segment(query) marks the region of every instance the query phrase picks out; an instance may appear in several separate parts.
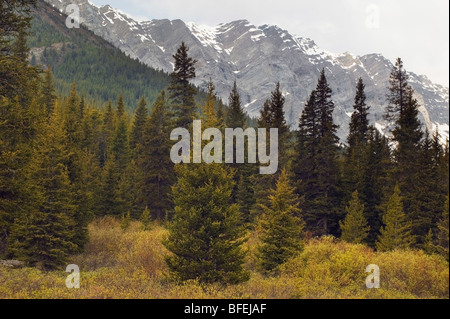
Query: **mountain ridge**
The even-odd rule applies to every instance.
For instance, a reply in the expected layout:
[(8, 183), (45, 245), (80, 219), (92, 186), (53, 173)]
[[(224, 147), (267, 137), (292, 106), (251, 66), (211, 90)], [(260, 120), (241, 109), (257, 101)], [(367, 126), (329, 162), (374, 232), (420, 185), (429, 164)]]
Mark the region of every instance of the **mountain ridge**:
[[(203, 89), (211, 77), (215, 84), (219, 96), (226, 101), (235, 79), (238, 83), (243, 105), (250, 116), (258, 116), (259, 111), (278, 81), (286, 97), (285, 113), (288, 123), (295, 129), (300, 115), (309, 94), (315, 87), (320, 70), (324, 68), (333, 91), (333, 99), (336, 105), (334, 117), (340, 127), (338, 134), (343, 142), (348, 133), (348, 124), (350, 120), (357, 78), (362, 77), (366, 85), (367, 101), (371, 108), (370, 120), (381, 131), (385, 132), (388, 125), (383, 119), (389, 76), (393, 64), (381, 54), (370, 54), (359, 56), (349, 53), (335, 54), (319, 48), (312, 39), (296, 36), (274, 25), (255, 26), (247, 20), (241, 20), (220, 24), (214, 27), (201, 25), (191, 22), (163, 19), (138, 22), (128, 15), (108, 5), (98, 7), (86, 0), (45, 0), (64, 13), (66, 5), (74, 3), (80, 7), (80, 22), (95, 33), (103, 38), (128, 55), (156, 69), (171, 73), (173, 66), (172, 55), (183, 40), (190, 48), (190, 53), (197, 61), (197, 77), (192, 83)], [(438, 130), (444, 139), (449, 137), (449, 98), (448, 88), (432, 82), (425, 76), (409, 72), (409, 82), (416, 92), (416, 97), (422, 106), (420, 112), (422, 121), (430, 131)]]

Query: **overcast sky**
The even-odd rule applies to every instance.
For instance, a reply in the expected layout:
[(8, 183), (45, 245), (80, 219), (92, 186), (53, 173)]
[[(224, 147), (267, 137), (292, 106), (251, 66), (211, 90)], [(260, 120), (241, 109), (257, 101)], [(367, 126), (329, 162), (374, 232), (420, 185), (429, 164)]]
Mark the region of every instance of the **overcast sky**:
[(181, 19), (186, 22), (194, 22), (211, 26), (245, 18), (255, 25), (274, 24), (296, 35), (313, 39), (319, 47), (335, 53), (350, 52), (359, 55), (371, 53), (381, 53), (392, 61), (397, 57), (402, 57), (406, 70), (426, 75), (434, 82), (449, 86), (449, 0), (443, 0), (239, 0), (129, 0), (125, 1), (115, 0), (90, 0), (98, 6), (108, 4), (125, 12), (138, 20), (164, 19)]

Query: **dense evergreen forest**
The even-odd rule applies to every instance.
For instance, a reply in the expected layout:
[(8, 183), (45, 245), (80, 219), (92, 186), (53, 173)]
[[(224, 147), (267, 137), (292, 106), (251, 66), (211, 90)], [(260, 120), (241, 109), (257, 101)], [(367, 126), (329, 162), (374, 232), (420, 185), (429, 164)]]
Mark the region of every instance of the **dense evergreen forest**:
[[(196, 61), (189, 56), (189, 50), (183, 42), (174, 56), (174, 71), (167, 80), (161, 72), (153, 71), (109, 48), (84, 43), (77, 30), (58, 32), (36, 19), (31, 29), (33, 0), (5, 0), (0, 7), (0, 256), (17, 259), (46, 270), (62, 267), (70, 255), (81, 253), (89, 240), (88, 226), (96, 217), (109, 216), (120, 218), (124, 229), (134, 219), (147, 225), (152, 221), (161, 222), (170, 234), (162, 242), (171, 253), (166, 262), (173, 279), (180, 281), (195, 279), (205, 283), (237, 284), (249, 279), (243, 246), (247, 232), (259, 231), (261, 244), (255, 254), (262, 273), (269, 274), (303, 251), (306, 241), (314, 237), (330, 235), (349, 243), (363, 244), (378, 251), (417, 249), (429, 254), (440, 254), (448, 260), (449, 184), (449, 142), (443, 145), (437, 132), (427, 132), (418, 119), (418, 102), (414, 97), (401, 59), (397, 59), (386, 94), (389, 104), (385, 116), (392, 121), (392, 136), (382, 136), (368, 121), (371, 106), (366, 104), (365, 86), (361, 78), (355, 88), (355, 100), (346, 147), (339, 147), (333, 115), (334, 108), (333, 95), (324, 70), (318, 76), (317, 88), (312, 91), (299, 120), (298, 131), (290, 130), (284, 118), (284, 98), (279, 84), (275, 84), (255, 125), (260, 128), (279, 128), (279, 171), (273, 175), (258, 175), (259, 164), (172, 164), (170, 132), (177, 127), (189, 127), (194, 119), (202, 119), (203, 127), (230, 128), (245, 128), (252, 124), (245, 115), (239, 96), (239, 83), (235, 83), (226, 107), (216, 98), (213, 80), (200, 99), (190, 82), (195, 76)], [(64, 56), (48, 51), (29, 65), (29, 32), (40, 34), (30, 42), (35, 47), (63, 43)], [(117, 96), (116, 101), (104, 104), (112, 92)], [(44, 70), (35, 64), (40, 62), (52, 67)], [(68, 80), (72, 83), (69, 92), (64, 95), (56, 93), (67, 91)], [(80, 95), (80, 88), (89, 95)]]

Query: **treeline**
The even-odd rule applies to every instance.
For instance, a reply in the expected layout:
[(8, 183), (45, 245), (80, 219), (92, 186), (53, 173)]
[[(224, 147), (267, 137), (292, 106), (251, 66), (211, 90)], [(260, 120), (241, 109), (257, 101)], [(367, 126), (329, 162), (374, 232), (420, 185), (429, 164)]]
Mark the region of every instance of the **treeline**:
[(167, 89), (161, 91), (151, 107), (142, 96), (132, 117), (126, 112), (127, 104), (122, 95), (102, 109), (80, 96), (75, 82), (68, 97), (56, 96), (50, 69), (41, 77), (37, 68), (29, 65), (25, 31), (30, 22), (28, 7), (34, 1), (8, 0), (1, 9), (0, 41), (4, 53), (0, 57), (0, 254), (49, 269), (62, 265), (70, 254), (80, 252), (88, 240), (87, 224), (96, 216), (113, 215), (121, 218), (124, 229), (130, 219), (141, 219), (147, 226), (149, 219), (165, 221), (170, 233), (164, 243), (171, 253), (167, 263), (174, 278), (180, 280), (198, 279), (202, 282), (238, 283), (248, 279), (242, 246), (248, 231), (259, 231), (261, 241), (258, 257), (262, 271), (270, 272), (302, 250), (304, 240), (313, 236), (332, 235), (348, 242), (366, 244), (380, 251), (411, 248), (424, 250), (428, 253), (440, 253), (448, 259), (448, 215), (449, 145), (443, 147), (438, 134), (424, 131), (418, 119), (418, 103), (410, 86), (401, 59), (397, 60), (391, 74), (386, 117), (393, 123), (391, 139), (382, 135), (367, 121), (370, 108), (366, 103), (364, 82), (360, 79), (356, 88), (354, 108), (346, 148), (338, 148), (337, 126), (333, 121), (334, 103), (324, 70), (320, 74), (316, 89), (312, 91), (300, 118), (298, 131), (291, 131), (285, 121), (283, 108), (285, 100), (278, 83), (266, 102), (257, 121), (260, 128), (279, 128), (279, 171), (273, 175), (259, 175), (256, 164), (173, 164), (170, 159), (172, 129), (178, 127), (190, 128), (194, 119), (202, 119), (203, 127), (228, 128), (246, 128), (249, 124), (242, 107), (237, 82), (233, 87), (227, 108), (216, 98), (214, 84), (210, 82), (207, 93), (200, 104), (196, 102), (197, 90), (188, 83), (195, 77), (195, 61), (188, 54), (188, 49), (183, 42), (174, 56), (174, 69)]

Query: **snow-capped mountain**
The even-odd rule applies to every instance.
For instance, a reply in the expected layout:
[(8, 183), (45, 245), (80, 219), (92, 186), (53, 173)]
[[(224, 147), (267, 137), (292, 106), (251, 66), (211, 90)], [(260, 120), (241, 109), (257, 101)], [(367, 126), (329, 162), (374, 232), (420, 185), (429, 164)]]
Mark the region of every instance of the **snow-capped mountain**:
[[(172, 56), (183, 40), (190, 49), (190, 55), (199, 61), (196, 66), (197, 77), (193, 83), (204, 88), (211, 77), (219, 94), (226, 102), (234, 80), (237, 80), (243, 103), (248, 114), (256, 117), (278, 80), (286, 98), (285, 113), (288, 121), (292, 127), (296, 128), (299, 117), (310, 92), (315, 88), (320, 71), (325, 68), (327, 78), (333, 91), (333, 99), (336, 106), (334, 114), (336, 123), (340, 125), (338, 134), (344, 142), (348, 132), (357, 78), (362, 77), (366, 85), (367, 102), (371, 107), (371, 120), (381, 132), (387, 126), (382, 117), (384, 112), (389, 76), (393, 66), (391, 62), (380, 54), (372, 54), (357, 56), (350, 53), (334, 54), (321, 49), (310, 39), (294, 35), (273, 25), (256, 26), (245, 20), (236, 21), (212, 27), (199, 25), (191, 22), (187, 23), (180, 20), (155, 20), (139, 22), (119, 10), (113, 8), (109, 5), (98, 7), (86, 0), (45, 0), (64, 13), (68, 4), (77, 4), (80, 9), (80, 22), (96, 34), (102, 37), (127, 54), (154, 68), (170, 72), (174, 69)], [(409, 82), (416, 92), (416, 97), (422, 106), (420, 110), (422, 120), (430, 131), (438, 129), (444, 139), (449, 137), (449, 88), (433, 83), (425, 76), (409, 72)], [(407, 69), (408, 62), (404, 61)]]

